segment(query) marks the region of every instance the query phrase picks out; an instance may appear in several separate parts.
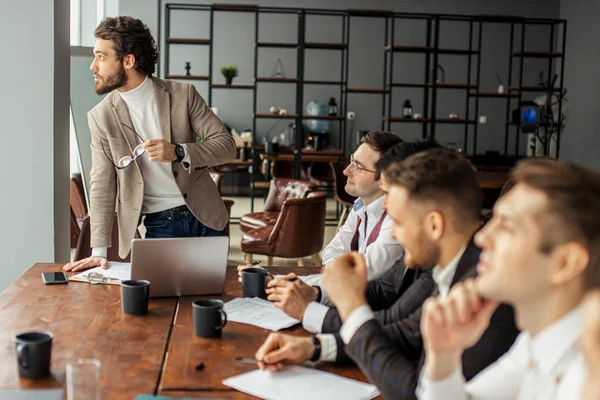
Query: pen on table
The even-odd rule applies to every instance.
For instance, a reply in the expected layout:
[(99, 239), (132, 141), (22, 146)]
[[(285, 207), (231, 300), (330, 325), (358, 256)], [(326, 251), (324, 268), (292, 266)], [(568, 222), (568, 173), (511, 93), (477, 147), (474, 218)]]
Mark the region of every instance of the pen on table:
[[(261, 361), (256, 360), (255, 358), (237, 357), (236, 356), (235, 361), (236, 362), (248, 364), (253, 364), (264, 363), (262, 364), (269, 365)], [(300, 365), (313, 368), (317, 365), (315, 364), (317, 363), (308, 361)]]
[(254, 358), (236, 357), (235, 360), (236, 362), (250, 364), (256, 364), (260, 362)]

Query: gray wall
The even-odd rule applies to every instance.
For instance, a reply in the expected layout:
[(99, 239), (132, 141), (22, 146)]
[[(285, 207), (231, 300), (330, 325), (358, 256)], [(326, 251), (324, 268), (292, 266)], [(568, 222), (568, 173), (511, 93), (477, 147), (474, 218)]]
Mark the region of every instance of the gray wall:
[[(522, 15), (530, 17), (559, 18), (559, 0), (501, 1), (458, 0), (454, 1), (409, 1), (309, 0), (289, 2), (269, 0), (251, 2), (263, 6), (287, 6), (337, 9), (360, 8), (386, 9), (404, 12)], [(250, 83), (253, 76), (253, 54), (254, 18), (251, 14), (237, 13), (217, 13), (215, 19), (215, 38), (213, 72), (213, 82), (224, 81), (217, 68), (228, 63), (237, 64), (240, 70), (239, 83)], [(354, 18), (351, 25), (349, 87), (382, 87), (383, 55), (381, 50), (384, 41), (382, 20)], [(481, 70), (481, 91), (493, 91), (497, 88), (496, 73), (500, 73), (506, 85), (508, 78), (509, 27), (489, 23), (484, 30), (484, 46)], [(219, 115), (223, 121), (239, 130), (251, 127), (252, 92), (240, 90), (213, 90), (213, 106), (219, 107)], [(479, 114), (488, 116), (488, 124), (480, 126), (477, 151), (503, 150), (506, 102), (498, 99), (481, 99)], [(347, 108), (356, 112), (355, 130), (379, 129), (381, 120), (382, 95), (350, 94)], [(340, 58), (336, 52), (309, 49), (307, 53), (305, 79), (332, 80), (339, 79)], [(208, 74), (207, 47), (171, 44), (170, 73), (185, 73), (185, 61), (191, 61), (193, 74)], [(172, 18), (171, 35), (175, 37), (207, 37), (209, 30), (208, 13), (175, 11)], [(273, 104), (290, 109), (294, 108), (294, 85), (261, 83), (258, 87), (257, 105), (259, 112), (265, 112)], [(295, 17), (277, 16), (264, 16), (259, 19), (260, 40), (279, 41), (294, 41), (296, 37)], [(142, 18), (156, 35), (158, 24), (158, 4), (164, 5), (167, 0), (120, 0), (120, 13)], [(422, 82), (424, 78), (424, 55), (397, 54), (395, 58), (394, 81)], [(307, 22), (307, 41), (341, 41), (340, 19), (311, 16)], [(259, 53), (259, 76), (270, 76), (278, 56), (282, 59), (286, 76), (294, 76), (296, 63), (295, 50), (261, 49)], [(437, 116), (445, 117), (453, 111), (465, 116), (466, 91), (440, 90)], [(442, 23), (441, 46), (466, 48), (468, 41), (468, 24)], [(396, 24), (396, 44), (416, 44), (425, 42), (424, 27), (417, 22)], [(445, 55), (439, 59), (446, 70), (446, 82), (466, 82), (466, 57)], [(400, 115), (403, 99), (410, 98), (415, 112), (422, 112), (423, 89), (394, 89), (392, 114)], [(304, 103), (313, 100), (326, 103), (332, 95), (340, 102), (339, 87), (305, 86)], [(462, 147), (463, 126), (437, 125), (437, 139), (444, 143), (453, 142)], [(528, 29), (526, 47), (531, 50), (547, 50), (549, 43), (549, 30)], [(258, 120), (257, 135), (272, 134), (284, 131), (289, 121)], [(546, 69), (546, 64), (536, 59), (525, 61), (524, 84), (534, 85), (537, 81), (537, 70)], [(406, 138), (421, 137), (420, 124), (393, 124), (391, 129)], [(203, 96), (207, 95), (207, 82), (193, 82)], [(161, 40), (160, 47), (164, 49), (164, 11), (161, 23)], [(512, 128), (509, 148), (514, 149), (516, 128)], [(204, 2), (182, 0), (177, 3), (208, 4)], [(521, 137), (520, 152), (525, 153), (525, 139)], [(247, 3), (247, 0), (234, 0), (227, 3)], [(331, 123), (335, 136), (338, 124)], [(162, 64), (161, 77), (164, 73), (164, 57)], [(514, 43), (521, 37), (518, 31)], [(510, 108), (517, 107), (514, 100)]]
[(3, 190), (0, 199), (0, 207), (3, 211), (3, 227), (0, 233), (0, 291), (6, 287), (36, 262), (67, 262), (69, 257), (69, 65), (69, 0), (60, 0), (40, 2), (35, 0), (23, 0), (16, 2), (4, 2), (0, 16), (0, 46), (6, 54), (10, 54), (10, 61), (3, 62), (0, 70), (3, 77), (2, 92), (0, 96), (0, 114), (4, 151), (0, 161), (0, 180)]
[(600, 134), (596, 131), (600, 123), (600, 115), (597, 111), (597, 106), (600, 102), (600, 55), (598, 51), (600, 34), (600, 3), (587, 0), (562, 0), (561, 5), (561, 18), (567, 19), (568, 24), (567, 33), (567, 54), (565, 68), (565, 84), (569, 91), (567, 95), (570, 105), (568, 120), (561, 142), (560, 158), (579, 162), (596, 169), (600, 169), (600, 159), (598, 155), (598, 149), (600, 145)]

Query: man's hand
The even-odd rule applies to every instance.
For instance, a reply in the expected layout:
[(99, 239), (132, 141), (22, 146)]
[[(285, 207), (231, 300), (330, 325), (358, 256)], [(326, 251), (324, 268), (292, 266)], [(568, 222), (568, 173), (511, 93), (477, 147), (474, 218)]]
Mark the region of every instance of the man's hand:
[[(247, 264), (245, 265), (239, 265), (237, 266), (238, 274), (238, 282), (242, 283), (242, 271), (248, 268), (255, 268), (266, 269), (257, 265)], [(274, 278), (269, 274), (266, 279), (267, 279), (267, 282)]]
[(430, 298), (424, 303), (421, 321), (421, 331), (427, 356), (426, 365), (426, 375), (429, 379), (438, 380), (446, 377), (457, 368), (462, 352), (476, 344), (479, 340), (488, 326), (492, 315), (500, 303), (489, 300), (482, 299), (478, 293), (475, 280), (471, 278), (461, 283), (456, 284), (445, 298)]
[(274, 279), (267, 283), (267, 288), (268, 300), (274, 302), (275, 306), (281, 309), (290, 316), (299, 320), (303, 320), (303, 315), (311, 301), (316, 301), (318, 294), (318, 290), (297, 278), (296, 274), (291, 273), (283, 277)]
[(363, 256), (356, 252), (352, 252), (343, 255), (335, 259), (323, 272), (323, 286), (325, 291), (338, 309), (340, 316), (343, 322), (357, 308), (367, 303), (365, 296), (368, 272)]
[(171, 162), (177, 159), (175, 151), (175, 145), (168, 142), (163, 139), (150, 139), (145, 141), (144, 141), (143, 145), (149, 158), (151, 162)]
[(258, 365), (261, 370), (269, 370), (275, 372), (283, 369), (283, 364), (301, 364), (310, 360), (314, 352), (314, 346), (311, 337), (299, 337), (278, 333), (271, 333), (263, 344), (256, 353), (255, 358), (259, 361)]
[(95, 267), (100, 266), (104, 269), (108, 269), (108, 260), (104, 257), (93, 256), (81, 260), (66, 264), (63, 268), (63, 270), (68, 271), (75, 272), (84, 270)]

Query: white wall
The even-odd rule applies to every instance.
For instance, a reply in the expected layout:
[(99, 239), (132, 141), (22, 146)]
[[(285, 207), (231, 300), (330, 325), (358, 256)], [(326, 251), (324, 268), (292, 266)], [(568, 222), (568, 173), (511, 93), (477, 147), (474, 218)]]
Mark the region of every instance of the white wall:
[(3, 154), (0, 158), (0, 180), (3, 189), (0, 198), (0, 208), (3, 212), (3, 226), (0, 232), (0, 290), (5, 288), (36, 262), (67, 261), (69, 256), (69, 137), (68, 103), (69, 99), (69, 0), (44, 1), (30, 0), (21, 0), (13, 2), (3, 2), (0, 14), (0, 47), (7, 56), (0, 65), (0, 74), (3, 78), (0, 100), (0, 119), (2, 123)]

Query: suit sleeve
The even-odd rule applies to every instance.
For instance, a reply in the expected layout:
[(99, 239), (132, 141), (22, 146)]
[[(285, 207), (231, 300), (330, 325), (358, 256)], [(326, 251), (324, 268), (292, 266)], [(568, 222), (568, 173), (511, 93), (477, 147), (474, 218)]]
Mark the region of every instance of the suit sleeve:
[[(369, 282), (367, 288), (367, 300), (369, 305), (375, 312), (375, 320), (384, 326), (391, 325), (404, 320), (421, 307), (424, 302), (432, 293), (435, 285), (431, 275), (431, 270), (423, 271), (413, 283), (407, 286), (403, 285), (398, 289), (398, 284), (394, 285), (389, 285), (389, 279), (398, 279), (399, 269), (393, 278), (386, 276), (379, 280)], [(331, 308), (327, 313), (323, 322), (322, 333), (337, 333), (343, 325), (337, 309)]]
[(390, 399), (414, 399), (419, 375), (419, 362), (422, 350), (419, 346), (420, 340), (415, 340), (415, 333), (419, 331), (420, 312), (407, 321), (402, 322), (406, 329), (402, 335), (398, 336), (396, 332), (402, 332), (401, 328), (393, 331), (383, 327), (375, 320), (368, 321), (361, 326), (344, 349), (346, 353), (366, 375), (370, 382), (377, 386), (381, 393), (383, 398)]
[(92, 113), (88, 112), (88, 123), (91, 134), (91, 144), (92, 166), (90, 176), (90, 207), (91, 245), (94, 248), (111, 247), (111, 237), (116, 204), (117, 188), (117, 180), (116, 171), (109, 159), (112, 159), (111, 150), (105, 133), (101, 131)]
[(201, 139), (201, 143), (190, 143), (186, 146), (189, 153), (190, 164), (188, 170), (190, 173), (195, 170), (223, 164), (235, 158), (236, 156), (236, 150), (235, 141), (218, 117), (213, 113), (202, 98), (198, 93), (193, 85), (189, 85), (189, 121), (193, 131), (197, 137)]

